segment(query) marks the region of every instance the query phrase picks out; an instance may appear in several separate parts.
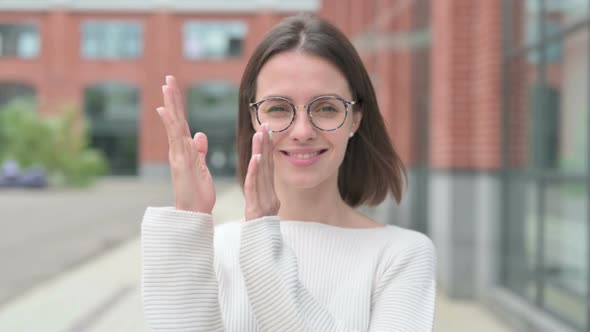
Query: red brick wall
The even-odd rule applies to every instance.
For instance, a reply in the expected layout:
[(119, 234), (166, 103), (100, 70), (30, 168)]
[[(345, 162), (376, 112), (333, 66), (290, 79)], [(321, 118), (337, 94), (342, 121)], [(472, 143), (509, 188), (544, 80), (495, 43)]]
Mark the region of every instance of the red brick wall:
[(481, 170), (498, 169), (501, 165), (501, 60), (501, 8), (499, 3), (490, 1), (477, 2), (469, 0), (457, 0), (455, 1), (432, 1), (432, 46), (431, 51), (432, 67), (431, 134), (430, 139), (431, 167), (441, 169), (477, 169)]
[[(501, 167), (501, 131), (502, 127), (501, 98), (502, 57), (501, 50), (501, 5), (494, 1), (455, 0), (451, 1), (430, 1), (431, 11), (430, 25), (431, 37), (430, 61), (431, 71), (430, 91), (413, 91), (421, 86), (414, 84), (415, 77), (413, 70), (416, 59), (410, 48), (380, 48), (360, 51), (375, 81), (380, 107), (390, 135), (399, 154), (407, 165), (412, 166), (416, 163), (419, 144), (415, 139), (419, 121), (413, 98), (430, 98), (429, 123), (429, 135), (430, 167), (437, 169), (468, 169), (491, 170)], [(325, 0), (322, 15), (333, 20), (354, 39), (363, 33), (398, 35), (419, 30), (415, 21), (418, 1), (396, 0), (381, 0), (365, 2), (358, 0), (352, 0), (352, 10), (348, 10), (344, 4), (338, 8), (339, 1)], [(364, 26), (358, 22), (357, 16), (367, 17)], [(345, 19), (346, 14), (351, 14), (350, 20)]]
[[(286, 14), (263, 12), (251, 15), (223, 14), (183, 14), (163, 12), (122, 14), (118, 13), (88, 13), (53, 11), (34, 13), (0, 12), (0, 22), (34, 22), (39, 26), (41, 45), (39, 58), (28, 60), (0, 58), (0, 82), (19, 82), (29, 84), (36, 90), (41, 112), (46, 114), (60, 110), (64, 103), (71, 103), (82, 108), (84, 89), (88, 86), (103, 81), (118, 81), (131, 84), (138, 88), (140, 95), (140, 101), (138, 119), (139, 133), (138, 142), (139, 160), (166, 162), (167, 158), (167, 143), (164, 130), (154, 109), (162, 104), (161, 86), (167, 73), (176, 76), (182, 89), (201, 81), (222, 80), (233, 82), (238, 85), (247, 60), (255, 47), (264, 34)], [(182, 45), (182, 23), (191, 19), (235, 19), (245, 22), (248, 26), (244, 54), (239, 60), (191, 61), (184, 59)], [(143, 22), (143, 52), (139, 59), (111, 61), (101, 60), (86, 60), (81, 57), (81, 35), (80, 23), (87, 19), (129, 19)]]
[[(405, 0), (376, 0), (368, 1), (350, 0), (342, 2), (333, 0), (325, 0), (320, 14), (332, 21), (349, 36), (352, 40), (357, 42), (357, 48), (373, 81), (378, 97), (379, 106), (391, 138), (398, 153), (406, 164), (413, 165), (415, 158), (412, 129), (413, 125), (412, 106), (412, 54), (410, 49), (393, 49), (385, 47), (380, 37), (386, 34), (392, 34), (410, 30), (412, 25), (413, 9), (412, 3)], [(367, 45), (358, 41), (363, 35), (371, 35), (377, 39), (372, 45)]]
[(473, 168), (480, 169), (496, 169), (501, 167), (502, 131), (502, 101), (501, 97), (502, 75), (502, 24), (501, 5), (494, 1), (478, 1), (476, 11), (478, 13), (475, 28), (473, 83), (473, 97), (472, 101), (474, 110), (473, 127)]

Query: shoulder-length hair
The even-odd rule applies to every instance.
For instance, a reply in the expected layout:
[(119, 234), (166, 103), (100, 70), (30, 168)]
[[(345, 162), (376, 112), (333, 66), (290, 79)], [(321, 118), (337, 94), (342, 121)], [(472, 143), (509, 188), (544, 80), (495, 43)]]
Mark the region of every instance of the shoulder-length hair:
[(341, 197), (350, 206), (355, 207), (361, 205), (378, 205), (391, 193), (397, 202), (401, 201), (404, 179), (407, 179), (404, 165), (394, 149), (386, 130), (378, 105), (374, 89), (360, 57), (347, 37), (333, 25), (318, 17), (306, 13), (286, 18), (272, 29), (264, 38), (254, 51), (244, 71), (239, 90), (239, 110), (237, 131), (238, 175), (243, 188), (252, 149), (252, 136), (255, 132), (252, 124), (249, 104), (255, 101), (257, 77), (262, 67), (272, 56), (285, 51), (298, 50), (324, 58), (336, 66), (347, 79), (353, 100), (358, 101), (354, 110), (362, 112), (363, 116), (359, 127), (354, 137), (349, 140), (344, 159), (340, 167), (338, 177), (338, 186)]

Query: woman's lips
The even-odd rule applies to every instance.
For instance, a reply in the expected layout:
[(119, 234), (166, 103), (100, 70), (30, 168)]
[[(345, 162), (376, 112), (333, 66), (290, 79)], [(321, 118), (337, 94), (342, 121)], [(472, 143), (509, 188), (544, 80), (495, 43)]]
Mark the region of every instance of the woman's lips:
[(316, 151), (308, 150), (297, 150), (289, 151), (281, 150), (282, 155), (293, 165), (299, 167), (304, 167), (309, 166), (317, 162), (321, 157), (327, 150), (327, 149), (314, 150)]

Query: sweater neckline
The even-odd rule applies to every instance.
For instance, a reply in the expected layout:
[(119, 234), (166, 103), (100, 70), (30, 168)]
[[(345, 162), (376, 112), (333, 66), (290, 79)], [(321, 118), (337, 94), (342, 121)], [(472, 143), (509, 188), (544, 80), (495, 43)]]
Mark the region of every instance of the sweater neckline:
[(359, 231), (363, 232), (380, 231), (393, 227), (392, 225), (383, 224), (383, 226), (379, 227), (370, 227), (358, 228), (344, 227), (332, 225), (327, 224), (315, 221), (286, 220), (280, 220), (281, 226), (305, 226), (321, 228), (346, 232), (347, 231)]

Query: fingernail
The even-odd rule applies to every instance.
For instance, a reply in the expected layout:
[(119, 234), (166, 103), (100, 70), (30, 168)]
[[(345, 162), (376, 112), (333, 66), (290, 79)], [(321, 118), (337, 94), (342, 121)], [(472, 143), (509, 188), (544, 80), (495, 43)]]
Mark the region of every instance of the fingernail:
[(161, 111), (162, 111), (161, 107), (157, 107), (159, 108), (156, 108), (156, 112), (160, 115), (161, 115)]
[(167, 85), (163, 85), (162, 88), (162, 92), (165, 93), (166, 91)]
[(260, 162), (261, 158), (261, 154), (257, 154), (255, 157), (257, 162)]
[(260, 132), (255, 135), (258, 135), (260, 142), (263, 142), (263, 133), (261, 132)]
[(171, 75), (167, 75), (165, 79), (167, 84), (170, 84), (170, 81), (172, 77)]
[(269, 129), (269, 124), (268, 123), (264, 123), (264, 128), (268, 133)]

